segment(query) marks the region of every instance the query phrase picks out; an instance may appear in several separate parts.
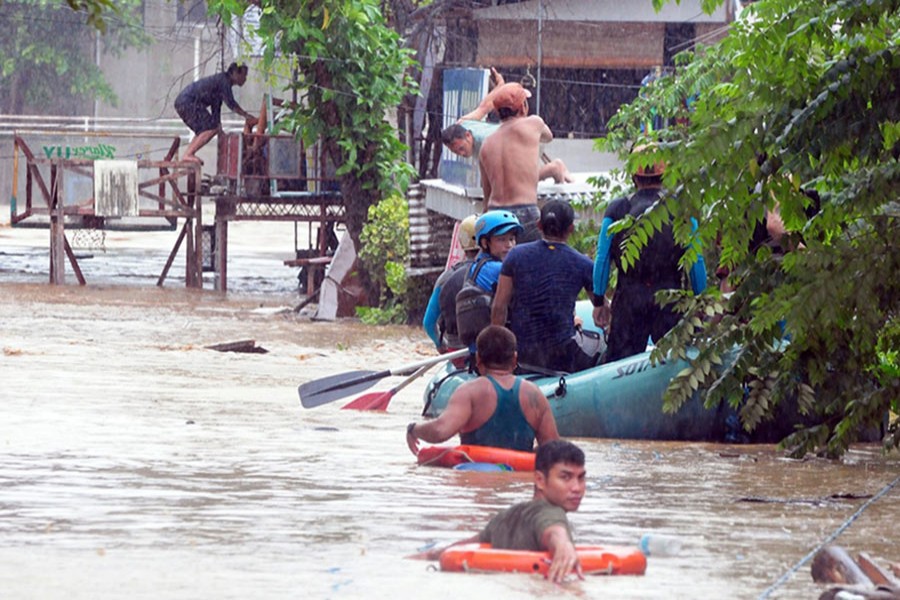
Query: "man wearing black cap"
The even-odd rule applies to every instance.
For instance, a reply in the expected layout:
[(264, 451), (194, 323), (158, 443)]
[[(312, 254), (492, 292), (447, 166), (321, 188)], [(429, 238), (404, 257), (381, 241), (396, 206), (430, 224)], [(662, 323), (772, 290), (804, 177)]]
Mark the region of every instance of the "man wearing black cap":
[[(656, 291), (681, 288), (683, 276), (680, 261), (685, 251), (675, 240), (671, 223), (667, 223), (647, 240), (638, 260), (627, 269), (623, 268), (622, 247), (625, 231), (610, 235), (608, 229), (614, 223), (629, 216), (637, 219), (663, 198), (662, 181), (665, 165), (661, 161), (638, 167), (632, 177), (638, 191), (630, 197), (617, 199), (610, 203), (602, 219), (594, 265), (594, 292), (601, 301), (600, 312), (595, 311), (595, 323), (608, 331), (608, 345), (605, 358), (608, 363), (646, 351), (648, 337), (655, 343), (679, 322), (680, 315), (669, 306), (660, 306), (655, 302)], [(695, 295), (701, 293), (707, 284), (704, 258), (700, 253), (688, 272)], [(605, 303), (610, 267), (613, 262), (617, 265), (618, 275), (612, 306)], [(651, 152), (654, 146), (638, 146), (632, 152)], [(692, 219), (695, 230), (697, 223)]]
[(573, 372), (593, 366), (595, 358), (583, 352), (575, 339), (574, 313), (576, 298), (583, 288), (593, 299), (592, 260), (569, 247), (566, 243), (574, 228), (574, 211), (567, 202), (553, 200), (546, 203), (541, 210), (538, 224), (543, 240), (519, 245), (510, 251), (503, 264), (499, 281), (492, 305), (492, 324), (503, 325), (509, 317), (509, 327), (518, 338), (519, 364), (567, 372)]

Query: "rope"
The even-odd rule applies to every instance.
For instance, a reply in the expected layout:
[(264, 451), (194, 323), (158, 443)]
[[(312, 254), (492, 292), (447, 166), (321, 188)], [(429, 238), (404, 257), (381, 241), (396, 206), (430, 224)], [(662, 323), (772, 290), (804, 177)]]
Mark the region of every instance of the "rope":
[(445, 456), (450, 453), (455, 453), (459, 455), (465, 459), (470, 463), (475, 462), (467, 453), (458, 449), (454, 447), (448, 447), (439, 454), (430, 460), (425, 461), (419, 464), (425, 467), (441, 460)]
[(840, 526), (817, 546), (792, 567), (780, 578), (768, 588), (759, 596), (759, 600), (762, 600), (769, 597), (772, 592), (789, 580), (794, 573), (817, 554), (823, 547), (830, 543), (848, 528), (868, 507), (887, 493), (900, 482), (900, 475), (867, 501), (852, 515)]
[(426, 416), (429, 409), (440, 388), (446, 380), (465, 371), (465, 369), (456, 369), (445, 376), (430, 389), (428, 393), (428, 398), (422, 412), (422, 416)]

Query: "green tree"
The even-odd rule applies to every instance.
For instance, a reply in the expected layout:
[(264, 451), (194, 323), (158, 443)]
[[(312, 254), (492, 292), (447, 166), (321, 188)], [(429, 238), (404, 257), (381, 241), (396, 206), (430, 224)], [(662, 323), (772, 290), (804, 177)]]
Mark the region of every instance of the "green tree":
[[(321, 141), (326, 155), (337, 168), (349, 232), (357, 248), (361, 248), (360, 236), (370, 207), (397, 190), (405, 190), (414, 171), (404, 160), (406, 146), (400, 142), (395, 129), (387, 120), (405, 94), (415, 90), (415, 83), (406, 73), (412, 62), (410, 51), (403, 48), (400, 36), (385, 24), (378, 2), (371, 0), (261, 0), (258, 4), (262, 11), (259, 34), (266, 44), (265, 59), (269, 64), (285, 53), (294, 61), (296, 76), (288, 88), (298, 93), (301, 101), (281, 125), (310, 143)], [(209, 6), (227, 20), (244, 12), (250, 3), (242, 0), (213, 0)], [(374, 303), (380, 296), (376, 277), (364, 278)]]
[[(723, 399), (738, 407), (747, 430), (773, 415), (779, 405), (795, 401), (805, 416), (804, 425), (782, 443), (799, 455), (811, 450), (839, 456), (864, 427), (878, 427), (893, 409), (884, 447), (895, 448), (900, 444), (900, 379), (897, 368), (897, 344), (900, 327), (900, 104), (900, 3), (896, 0), (762, 0), (751, 5), (719, 44), (682, 55), (674, 75), (655, 81), (635, 102), (619, 111), (602, 146), (625, 150), (631, 143), (651, 141), (639, 128), (652, 107), (673, 124), (652, 135), (658, 145), (655, 154), (629, 158), (630, 162), (666, 160), (665, 184), (672, 193), (636, 222), (626, 243), (631, 257), (645, 244), (647, 234), (670, 214), (682, 243), (690, 237), (689, 216), (701, 216), (699, 234), (707, 253), (731, 271), (736, 290), (725, 298), (714, 289), (697, 298), (672, 293), (687, 316), (660, 345), (657, 354), (680, 353), (692, 342), (700, 353), (669, 387), (666, 406), (673, 411), (698, 388), (704, 388), (709, 406)], [(782, 244), (791, 250), (782, 256), (765, 248), (751, 254), (748, 244), (755, 224), (772, 210), (780, 211), (788, 235)], [(816, 213), (805, 190), (816, 190), (822, 206)], [(705, 0), (707, 9), (720, 3)]]
[[(117, 98), (94, 61), (94, 49), (98, 39), (105, 53), (117, 54), (127, 47), (144, 45), (149, 39), (141, 27), (137, 11), (141, 6), (140, 0), (121, 0), (103, 22), (100, 16), (106, 1), (87, 2), (40, 0), (10, 0), (0, 3), (0, 109), (11, 114), (40, 113), (74, 114), (83, 111), (79, 104), (96, 98), (114, 104)], [(88, 18), (73, 9), (72, 4), (87, 12)]]
[(128, 2), (116, 4), (111, 0), (66, 0), (66, 4), (74, 11), (85, 14), (87, 24), (101, 32), (105, 32), (107, 27), (107, 20), (112, 16), (121, 16), (127, 12), (124, 9), (128, 6)]

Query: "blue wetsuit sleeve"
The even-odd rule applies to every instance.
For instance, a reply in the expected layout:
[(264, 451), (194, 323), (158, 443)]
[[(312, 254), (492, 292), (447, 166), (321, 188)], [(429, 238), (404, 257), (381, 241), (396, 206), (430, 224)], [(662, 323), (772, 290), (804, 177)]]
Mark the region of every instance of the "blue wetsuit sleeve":
[[(696, 262), (692, 265), (689, 273), (692, 289), (695, 295), (701, 294), (706, 289), (707, 273), (705, 265), (705, 261), (702, 253), (702, 249), (698, 240), (695, 237), (692, 241), (692, 247), (696, 250), (698, 258)], [(692, 233), (696, 232), (698, 228), (698, 223), (696, 219), (691, 217), (692, 229)]]
[(699, 295), (705, 290), (706, 286), (707, 273), (705, 265), (705, 260), (701, 254), (692, 266), (690, 270), (690, 276), (692, 288), (695, 295)]
[(608, 228), (613, 223), (612, 219), (608, 217), (604, 217), (598, 237), (597, 244), (597, 249), (594, 261), (593, 272), (593, 294), (598, 297), (605, 295), (608, 286), (610, 267), (610, 259), (611, 237), (608, 233)]
[(440, 339), (440, 335), (437, 329), (437, 324), (441, 314), (439, 299), (441, 286), (436, 286), (428, 302), (423, 320), (423, 326), (427, 335), (439, 350), (441, 348)]

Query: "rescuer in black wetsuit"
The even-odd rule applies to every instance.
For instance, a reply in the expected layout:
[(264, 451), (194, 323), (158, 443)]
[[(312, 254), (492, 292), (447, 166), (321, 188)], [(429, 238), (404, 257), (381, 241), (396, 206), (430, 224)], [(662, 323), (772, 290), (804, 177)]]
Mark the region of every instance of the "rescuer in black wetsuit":
[[(620, 198), (612, 202), (605, 212), (599, 235), (593, 275), (594, 293), (598, 300), (604, 297), (608, 285), (610, 260), (614, 259), (619, 272), (612, 306), (605, 302), (596, 323), (608, 330), (608, 345), (605, 362), (610, 362), (645, 351), (649, 336), (655, 343), (679, 321), (679, 315), (670, 308), (658, 306), (653, 297), (658, 290), (682, 288), (682, 274), (679, 262), (685, 250), (675, 242), (671, 225), (667, 224), (652, 236), (641, 250), (639, 259), (625, 271), (622, 264), (622, 243), (626, 232), (620, 232), (613, 236), (608, 235), (609, 225), (630, 215), (636, 219), (662, 197), (663, 162), (638, 168), (632, 178), (638, 191), (629, 198)], [(706, 286), (706, 273), (704, 259), (700, 256), (689, 271), (694, 293), (699, 294)]]

